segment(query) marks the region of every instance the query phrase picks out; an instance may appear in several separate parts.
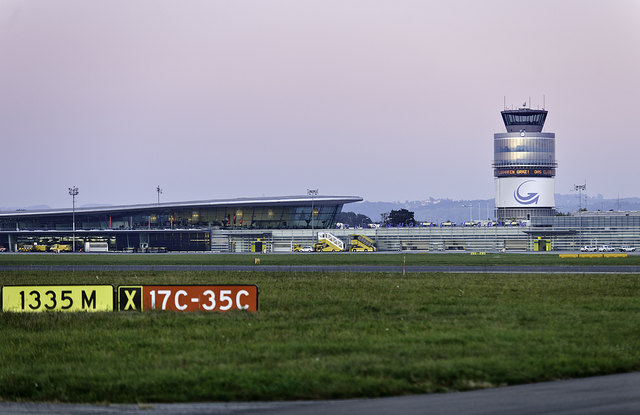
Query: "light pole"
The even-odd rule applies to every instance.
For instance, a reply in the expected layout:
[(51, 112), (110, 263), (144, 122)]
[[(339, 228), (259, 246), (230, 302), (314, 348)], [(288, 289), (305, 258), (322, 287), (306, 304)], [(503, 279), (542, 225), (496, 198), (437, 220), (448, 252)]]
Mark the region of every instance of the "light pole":
[(582, 247), (583, 240), (582, 235), (582, 209), (581, 205), (582, 199), (582, 191), (585, 190), (586, 192), (586, 181), (585, 179), (585, 183), (580, 185), (574, 185), (574, 186), (573, 190), (579, 192), (579, 212), (578, 210), (579, 218), (579, 229), (580, 227), (579, 236), (579, 246)]
[(314, 213), (314, 197), (318, 195), (318, 189), (307, 189), (307, 194), (311, 196), (312, 200), (312, 203), (311, 208), (312, 206), (311, 215), (312, 237), (313, 239), (314, 235), (314, 217), (313, 219)]
[(586, 182), (585, 180), (585, 184), (578, 185), (574, 185), (574, 188), (571, 190), (578, 191), (579, 193), (579, 212), (583, 211), (582, 210), (581, 204), (582, 200), (582, 191), (585, 190), (586, 190)]
[(72, 197), (72, 222), (73, 220), (72, 228), (73, 232), (72, 237), (72, 252), (75, 252), (75, 198), (78, 194), (79, 190), (76, 186), (69, 188), (69, 193)]
[(157, 198), (158, 202), (156, 203), (160, 204), (160, 195), (162, 192), (162, 190), (159, 185), (158, 185), (156, 189), (157, 193)]
[(469, 207), (470, 211), (470, 222), (472, 222), (473, 221), (472, 216), (472, 205), (473, 207), (472, 203), (468, 204), (469, 205), (465, 204), (461, 205), (464, 207)]

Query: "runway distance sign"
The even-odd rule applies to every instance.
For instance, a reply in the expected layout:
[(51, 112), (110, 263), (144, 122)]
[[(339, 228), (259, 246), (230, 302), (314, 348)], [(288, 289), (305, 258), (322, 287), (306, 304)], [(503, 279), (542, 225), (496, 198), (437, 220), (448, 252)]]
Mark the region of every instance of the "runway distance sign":
[(36, 286), (2, 286), (2, 312), (29, 312), (62, 311), (74, 312), (83, 311), (89, 312), (106, 311), (113, 311), (115, 307), (114, 287), (110, 285), (41, 285)]
[(258, 307), (258, 287), (254, 285), (164, 285), (160, 286), (118, 286), (119, 309), (123, 311), (162, 310), (181, 311), (212, 311), (225, 312), (235, 310), (245, 310), (257, 313)]

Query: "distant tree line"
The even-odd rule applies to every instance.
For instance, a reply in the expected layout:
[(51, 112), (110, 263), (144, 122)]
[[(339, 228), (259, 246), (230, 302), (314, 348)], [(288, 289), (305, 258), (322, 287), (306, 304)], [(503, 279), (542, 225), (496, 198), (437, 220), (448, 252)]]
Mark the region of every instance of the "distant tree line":
[[(391, 210), (390, 212), (381, 214), (381, 224), (384, 226), (413, 226), (417, 224), (413, 212), (403, 208), (398, 210)], [(368, 216), (361, 214), (357, 214), (353, 212), (341, 212), (337, 218), (337, 222), (343, 223), (353, 227), (360, 226), (365, 227), (373, 222)]]
[(367, 216), (362, 214), (357, 214), (353, 212), (341, 212), (337, 218), (337, 222), (341, 223), (346, 224), (352, 227), (361, 226), (365, 227), (369, 224), (373, 223), (371, 219)]
[(408, 210), (403, 208), (398, 210), (392, 210), (387, 214), (383, 214), (383, 224), (391, 226), (412, 226), (416, 224), (416, 221), (414, 217), (414, 212)]

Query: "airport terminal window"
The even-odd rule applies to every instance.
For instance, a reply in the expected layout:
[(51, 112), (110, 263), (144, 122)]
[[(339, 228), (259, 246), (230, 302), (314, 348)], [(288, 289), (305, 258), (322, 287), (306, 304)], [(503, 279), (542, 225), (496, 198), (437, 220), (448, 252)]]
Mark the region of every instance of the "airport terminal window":
[(524, 164), (555, 165), (555, 139), (544, 139), (524, 137), (525, 138), (500, 138), (494, 140), (494, 165)]
[[(117, 211), (98, 213), (76, 213), (76, 229), (93, 230), (112, 229), (116, 230), (169, 229), (208, 229), (213, 227), (230, 228), (311, 228), (311, 206), (280, 206), (237, 206), (163, 209), (152, 209), (132, 211)], [(26, 230), (52, 230), (67, 231), (73, 228), (72, 213), (32, 216), (18, 216), (0, 219), (0, 229), (5, 231)], [(336, 204), (315, 204), (314, 208), (316, 212), (313, 218), (314, 226), (323, 227), (330, 227), (334, 225), (338, 213), (343, 206)]]
[(504, 113), (503, 118), (506, 125), (542, 125), (544, 122), (546, 117), (546, 113), (522, 114), (514, 114)]

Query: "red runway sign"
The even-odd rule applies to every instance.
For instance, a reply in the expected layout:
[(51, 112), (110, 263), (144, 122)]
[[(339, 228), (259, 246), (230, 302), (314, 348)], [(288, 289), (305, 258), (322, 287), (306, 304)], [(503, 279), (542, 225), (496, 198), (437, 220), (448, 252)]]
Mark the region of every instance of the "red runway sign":
[(216, 311), (223, 312), (235, 310), (245, 310), (253, 312), (258, 311), (258, 287), (254, 285), (189, 285), (183, 286), (169, 285), (161, 286), (118, 286), (119, 308), (123, 311), (160, 310), (185, 311)]

